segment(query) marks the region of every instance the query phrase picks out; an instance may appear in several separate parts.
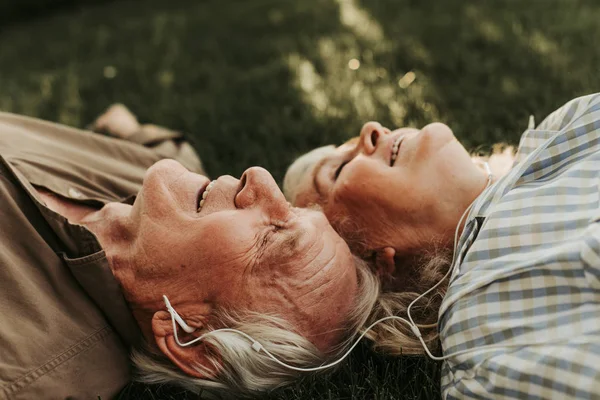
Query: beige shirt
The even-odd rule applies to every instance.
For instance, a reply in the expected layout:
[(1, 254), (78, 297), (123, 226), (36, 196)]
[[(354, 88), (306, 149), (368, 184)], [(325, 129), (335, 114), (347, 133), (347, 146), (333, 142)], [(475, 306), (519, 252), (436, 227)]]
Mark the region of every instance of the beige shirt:
[(34, 186), (43, 188), (77, 202), (97, 207), (113, 201), (132, 203), (141, 186), (145, 170), (161, 158), (175, 158), (190, 170), (202, 173), (202, 165), (193, 149), (178, 133), (162, 129), (142, 130), (126, 141), (13, 114), (0, 113), (0, 399), (82, 399), (113, 398), (130, 379), (129, 351), (141, 337), (138, 327), (108, 266), (104, 253), (94, 235), (83, 226), (73, 224), (44, 205)]

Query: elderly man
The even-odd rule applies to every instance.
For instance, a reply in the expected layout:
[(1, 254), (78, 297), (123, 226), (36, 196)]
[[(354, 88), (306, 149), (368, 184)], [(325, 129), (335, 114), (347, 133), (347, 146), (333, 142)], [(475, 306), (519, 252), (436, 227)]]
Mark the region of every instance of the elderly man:
[[(122, 108), (109, 111), (109, 121), (99, 120), (99, 125), (129, 140), (107, 137), (17, 115), (0, 113), (0, 306), (2, 310), (0, 374), (0, 398), (111, 398), (130, 380), (130, 349), (147, 382), (177, 382), (189, 388), (222, 387), (243, 391), (256, 391), (279, 385), (298, 374), (275, 363), (244, 336), (223, 330), (190, 347), (180, 345), (214, 329), (226, 327), (246, 332), (282, 361), (301, 367), (318, 365), (337, 354), (364, 322), (377, 294), (377, 285), (363, 265), (352, 257), (348, 248), (319, 212), (290, 208), (268, 171), (250, 167), (239, 180), (226, 176), (211, 182), (203, 174), (199, 159), (179, 134), (152, 126), (141, 127)], [(165, 294), (188, 328), (177, 328), (162, 298)], [(110, 125), (120, 112), (127, 122), (116, 129)]]

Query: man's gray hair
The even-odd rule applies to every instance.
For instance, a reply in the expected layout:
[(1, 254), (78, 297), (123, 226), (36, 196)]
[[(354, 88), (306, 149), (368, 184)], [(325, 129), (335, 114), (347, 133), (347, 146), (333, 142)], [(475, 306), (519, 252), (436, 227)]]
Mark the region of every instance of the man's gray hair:
[[(234, 332), (220, 331), (207, 336), (204, 342), (213, 351), (207, 351), (208, 362), (213, 368), (209, 370), (201, 366), (194, 366), (201, 372), (214, 377), (210, 379), (200, 379), (184, 374), (161, 353), (144, 350), (135, 350), (131, 357), (140, 371), (139, 381), (150, 383), (165, 383), (176, 384), (197, 393), (204, 388), (226, 389), (242, 394), (252, 394), (288, 384), (303, 373), (282, 366), (271, 359), (263, 351), (257, 352), (252, 347), (252, 343), (246, 338)], [(307, 368), (322, 365), (335, 360), (346, 352), (367, 320), (379, 294), (379, 282), (365, 262), (354, 257), (359, 285), (358, 292), (350, 313), (345, 319), (344, 334), (341, 342), (326, 354), (320, 351), (307, 339), (298, 333), (290, 323), (279, 317), (251, 312), (222, 312), (217, 315), (220, 326), (237, 329), (251, 336), (279, 360), (297, 367)]]

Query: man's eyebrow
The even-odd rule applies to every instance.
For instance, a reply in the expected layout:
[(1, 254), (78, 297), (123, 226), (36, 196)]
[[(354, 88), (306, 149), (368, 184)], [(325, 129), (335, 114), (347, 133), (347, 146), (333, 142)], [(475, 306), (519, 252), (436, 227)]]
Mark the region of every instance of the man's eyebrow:
[(296, 229), (286, 234), (286, 236), (281, 245), (281, 249), (284, 254), (293, 255), (299, 244), (301, 236), (307, 231), (301, 228), (300, 229)]

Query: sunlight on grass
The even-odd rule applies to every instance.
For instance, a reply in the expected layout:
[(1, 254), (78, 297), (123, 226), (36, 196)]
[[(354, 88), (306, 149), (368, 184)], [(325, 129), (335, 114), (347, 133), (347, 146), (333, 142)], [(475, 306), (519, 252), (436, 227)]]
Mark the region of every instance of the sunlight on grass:
[(493, 43), (499, 42), (505, 38), (504, 33), (497, 23), (493, 22), (490, 18), (486, 18), (475, 5), (468, 5), (465, 10), (465, 13), (472, 22), (477, 29), (480, 35), (486, 40)]
[(53, 92), (53, 88), (55, 80), (56, 80), (56, 76), (52, 74), (41, 74), (40, 79), (40, 94), (41, 98), (45, 101), (51, 98)]
[[(519, 21), (512, 21), (507, 27), (517, 41), (518, 46), (530, 49), (533, 55), (539, 57), (541, 63), (549, 65), (553, 69), (565, 68), (569, 63), (567, 53), (554, 40), (550, 38), (541, 31), (536, 29), (526, 29)], [(468, 5), (465, 9), (465, 14), (472, 24), (476, 26), (479, 33), (488, 43), (500, 43), (506, 40), (506, 35), (498, 23), (492, 20), (498, 17), (487, 10), (487, 15), (479, 6), (473, 5)], [(502, 92), (506, 95), (517, 95), (519, 91), (519, 84), (514, 78), (505, 76), (500, 78), (499, 82)]]
[(112, 79), (116, 77), (118, 72), (116, 68), (114, 66), (110, 65), (106, 66), (105, 66), (103, 70), (103, 76), (107, 79)]
[(558, 46), (546, 37), (545, 35), (538, 31), (534, 31), (532, 35), (530, 36), (530, 40), (531, 48), (537, 52), (541, 55), (554, 55), (558, 53)]
[(416, 74), (414, 72), (410, 71), (403, 75), (398, 82), (398, 86), (403, 89), (405, 89), (413, 83), (416, 78)]
[(302, 93), (304, 101), (311, 106), (320, 114), (324, 113), (328, 115), (333, 110), (330, 106), (330, 102), (323, 88), (322, 78), (317, 74), (313, 65), (310, 61), (297, 54), (291, 54), (288, 58), (290, 69), (296, 72), (296, 79), (295, 83)]
[(384, 37), (382, 29), (378, 22), (367, 12), (356, 4), (356, 0), (335, 0), (339, 4), (340, 12), (340, 19), (341, 23), (351, 29), (357, 36), (373, 42), (381, 41)]
[[(349, 28), (349, 32), (323, 36), (317, 42), (318, 58), (312, 61), (293, 52), (288, 58), (288, 64), (294, 77), (294, 84), (303, 94), (302, 98), (313, 110), (316, 118), (354, 118), (358, 121), (355, 129), (345, 134), (346, 138), (356, 135), (361, 122), (386, 118), (382, 122), (398, 127), (416, 122), (407, 119), (408, 109), (418, 109), (430, 120), (435, 120), (438, 114), (437, 110), (426, 98), (427, 92), (422, 85), (429, 81), (421, 71), (419, 80), (415, 71), (399, 71), (391, 72), (377, 60), (387, 53), (393, 44), (384, 34), (381, 26), (368, 11), (362, 8), (353, 0), (335, 0), (339, 7), (340, 23)], [(427, 59), (430, 53), (422, 46), (415, 42), (412, 53), (418, 54), (420, 59)], [(323, 66), (318, 70), (314, 65)]]
[(83, 106), (80, 94), (80, 74), (75, 65), (69, 67), (66, 77), (65, 90), (64, 104), (61, 110), (58, 118), (61, 123), (72, 126), (81, 126), (84, 122), (80, 120), (81, 110)]
[(506, 76), (502, 78), (501, 84), (502, 92), (507, 95), (514, 95), (518, 93), (519, 89), (518, 83), (517, 82), (514, 78), (507, 76)]
[(157, 78), (157, 80), (160, 86), (165, 89), (169, 89), (173, 84), (175, 77), (173, 72), (169, 70), (164, 70), (160, 72), (159, 71)]

